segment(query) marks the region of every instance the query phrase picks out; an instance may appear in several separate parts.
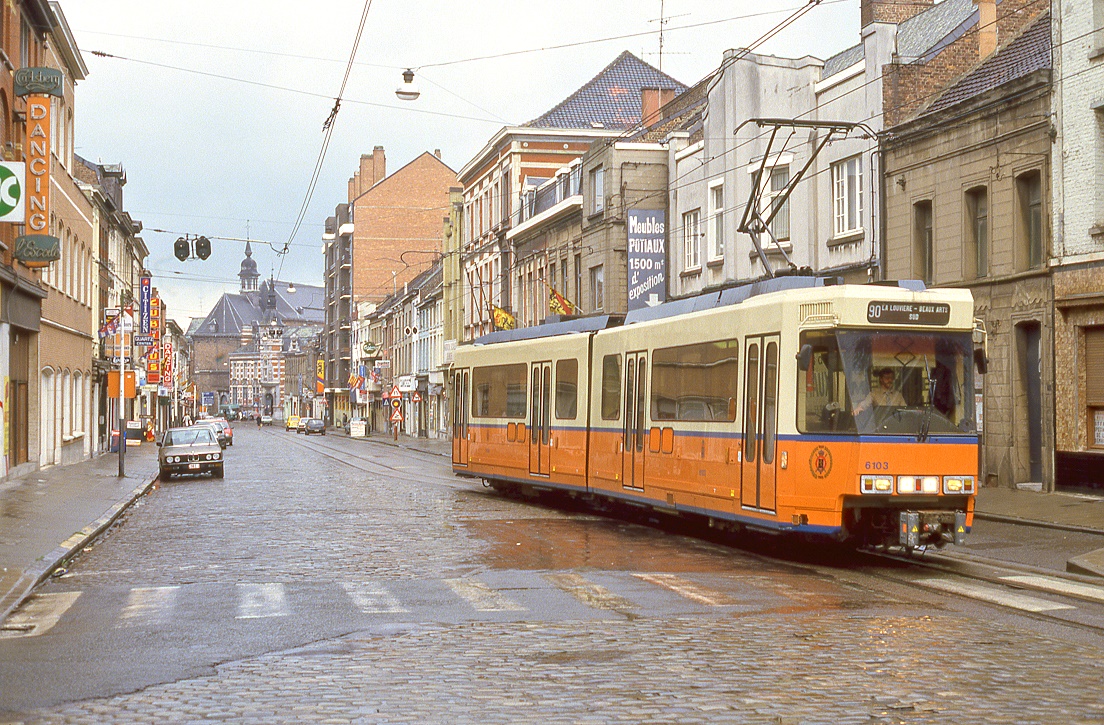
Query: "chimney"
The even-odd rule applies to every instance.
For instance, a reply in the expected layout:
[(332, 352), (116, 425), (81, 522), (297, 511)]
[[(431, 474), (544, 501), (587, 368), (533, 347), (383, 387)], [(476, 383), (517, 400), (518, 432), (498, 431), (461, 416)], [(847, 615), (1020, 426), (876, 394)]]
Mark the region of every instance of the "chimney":
[(371, 155), (362, 154), (360, 158), (358, 177), (358, 194), (362, 194), (369, 189), (375, 183), (374, 174), (374, 158), (375, 152)]
[(984, 60), (996, 50), (998, 40), (997, 33), (998, 29), (997, 22), (996, 4), (995, 0), (973, 0), (979, 11), (978, 28), (979, 53), (978, 60)]
[(441, 152), (439, 148), (438, 149), (434, 149), (434, 156), (439, 159), (441, 159)]
[(385, 155), (383, 146), (375, 146), (372, 155), (373, 166), (372, 185), (382, 180), (386, 177), (386, 166)]
[(660, 109), (676, 97), (676, 91), (672, 89), (641, 88), (641, 122), (642, 126), (648, 126), (661, 119)]
[(885, 23), (898, 24), (934, 6), (934, 0), (860, 0), (860, 9), (861, 27), (865, 28), (872, 23)]
[(359, 172), (350, 177), (348, 184), (348, 202), (352, 202), (359, 194)]

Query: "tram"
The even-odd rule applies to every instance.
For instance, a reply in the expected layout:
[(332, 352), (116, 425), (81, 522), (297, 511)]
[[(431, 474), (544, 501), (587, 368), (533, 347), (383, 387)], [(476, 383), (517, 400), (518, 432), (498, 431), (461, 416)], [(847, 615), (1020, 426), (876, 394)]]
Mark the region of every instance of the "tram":
[(452, 461), (455, 474), (479, 478), (498, 489), (560, 490), (579, 497), (609, 500), (703, 520), (710, 527), (833, 539), (857, 546), (924, 546), (962, 543), (971, 526), (977, 485), (978, 445), (975, 374), (985, 373), (984, 330), (973, 316), (973, 299), (969, 290), (927, 288), (916, 282), (850, 285), (812, 277), (781, 277), (615, 316), (580, 317), (517, 330), (495, 332), (457, 348), (453, 364)]

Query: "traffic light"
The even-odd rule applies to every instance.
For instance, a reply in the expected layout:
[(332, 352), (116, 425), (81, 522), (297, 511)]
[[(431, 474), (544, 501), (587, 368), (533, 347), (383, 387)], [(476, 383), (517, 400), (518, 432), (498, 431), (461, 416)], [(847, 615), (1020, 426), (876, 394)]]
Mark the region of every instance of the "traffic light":
[(174, 256), (181, 261), (186, 261), (191, 255), (191, 247), (189, 242), (186, 238), (182, 237), (176, 240), (174, 244)]
[(197, 257), (202, 260), (206, 260), (211, 254), (211, 244), (208, 238), (201, 236), (195, 240), (195, 252)]

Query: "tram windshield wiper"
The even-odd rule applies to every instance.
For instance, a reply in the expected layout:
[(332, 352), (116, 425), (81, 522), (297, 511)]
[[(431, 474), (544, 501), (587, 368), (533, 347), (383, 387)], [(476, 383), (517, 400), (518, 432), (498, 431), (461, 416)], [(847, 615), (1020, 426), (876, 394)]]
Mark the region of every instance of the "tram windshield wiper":
[(935, 389), (935, 382), (932, 377), (927, 355), (924, 355), (924, 363), (925, 375), (927, 379), (928, 389), (927, 401), (920, 419), (919, 428), (917, 434), (917, 442), (925, 442), (928, 438), (933, 411), (933, 404)]

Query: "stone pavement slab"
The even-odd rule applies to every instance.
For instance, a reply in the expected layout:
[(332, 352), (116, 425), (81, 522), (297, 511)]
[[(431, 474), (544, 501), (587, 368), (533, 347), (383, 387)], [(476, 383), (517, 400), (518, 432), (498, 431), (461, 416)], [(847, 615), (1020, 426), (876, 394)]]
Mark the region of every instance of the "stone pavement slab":
[(146, 443), (126, 450), (126, 478), (118, 478), (118, 460), (116, 454), (107, 454), (94, 459), (63, 467), (55, 466), (33, 472), (23, 477), (0, 484), (0, 622), (30, 594), (33, 587), (50, 575), (57, 567), (107, 527), (136, 499), (148, 490), (157, 475), (156, 445)]

